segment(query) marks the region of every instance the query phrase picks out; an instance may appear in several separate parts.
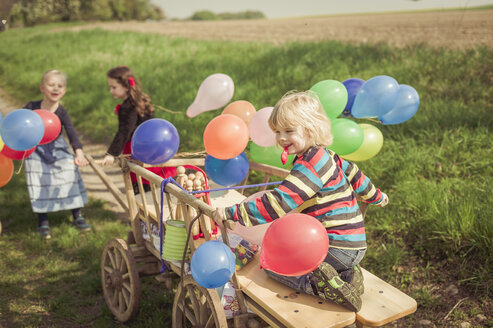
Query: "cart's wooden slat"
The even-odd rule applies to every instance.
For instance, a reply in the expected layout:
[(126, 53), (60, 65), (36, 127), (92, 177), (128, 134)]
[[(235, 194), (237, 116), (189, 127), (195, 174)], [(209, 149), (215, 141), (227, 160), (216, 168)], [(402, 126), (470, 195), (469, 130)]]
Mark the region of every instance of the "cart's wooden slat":
[(287, 327), (299, 328), (308, 327), (319, 328), (317, 327), (330, 328), (344, 327), (355, 322), (355, 313), (348, 310), (341, 306), (331, 302), (325, 302), (319, 298), (302, 293), (298, 293), (294, 290), (280, 283), (269, 277), (260, 267), (257, 255), (252, 262), (243, 267), (237, 274), (242, 291), (280, 322)]
[(365, 286), (365, 292), (362, 296), (362, 309), (356, 314), (358, 322), (369, 327), (379, 327), (385, 324), (403, 317), (416, 311), (417, 307), (417, 302), (412, 298), (371, 273), (363, 269), (364, 282)]
[(124, 210), (128, 212), (129, 208), (126, 201), (125, 196), (111, 180), (108, 176), (103, 170), (96, 162), (91, 155), (85, 154), (85, 156), (93, 170), (98, 175), (102, 182), (106, 185), (108, 189), (113, 195), (117, 201)]

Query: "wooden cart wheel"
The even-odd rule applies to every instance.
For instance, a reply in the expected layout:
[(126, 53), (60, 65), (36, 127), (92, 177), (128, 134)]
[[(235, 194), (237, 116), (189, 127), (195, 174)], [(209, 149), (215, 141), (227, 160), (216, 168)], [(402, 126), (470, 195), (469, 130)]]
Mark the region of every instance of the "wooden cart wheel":
[(139, 277), (134, 257), (128, 245), (123, 239), (116, 238), (109, 241), (103, 250), (101, 264), (101, 272), (102, 286), (106, 303), (111, 311), (119, 321), (125, 322), (132, 318), (137, 313), (140, 296), (140, 286)]
[(191, 327), (196, 327), (211, 328), (209, 327), (223, 328), (227, 328), (227, 322), (224, 310), (216, 290), (203, 288), (195, 281), (191, 275), (187, 275), (183, 278), (183, 289), (181, 282), (178, 284), (174, 299), (172, 317), (172, 328)]

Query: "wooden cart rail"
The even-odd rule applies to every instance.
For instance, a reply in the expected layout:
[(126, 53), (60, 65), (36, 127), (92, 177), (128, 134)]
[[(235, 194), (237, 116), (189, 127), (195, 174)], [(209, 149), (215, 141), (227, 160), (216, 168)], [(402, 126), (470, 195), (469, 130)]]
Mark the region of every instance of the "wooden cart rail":
[[(253, 261), (234, 274), (232, 279), (243, 315), (234, 318), (234, 327), (245, 327), (248, 318), (245, 305), (266, 323), (273, 327), (333, 327), (345, 327), (354, 323), (359, 327), (379, 327), (416, 311), (417, 304), (415, 300), (374, 275), (363, 269), (365, 292), (362, 296), (362, 308), (358, 313), (354, 313), (337, 304), (298, 292), (269, 278), (260, 268), (257, 255)], [(120, 158), (118, 163), (122, 169), (125, 186), (125, 197), (105, 176), (104, 172), (91, 157), (87, 156), (92, 167), (113, 194), (119, 203), (127, 210), (132, 227), (127, 247), (119, 241), (113, 240), (108, 244), (110, 256), (112, 249), (116, 249), (115, 254), (122, 257), (122, 263), (127, 263), (122, 274), (129, 279), (121, 294), (110, 292), (108, 297), (104, 287), (107, 304), (120, 321), (125, 321), (135, 314), (138, 303), (132, 296), (139, 293), (138, 284), (138, 275), (153, 274), (160, 280), (166, 281), (169, 287), (170, 274), (159, 275), (159, 262), (162, 256), (152, 240), (145, 240), (142, 235), (141, 222), (145, 223), (149, 232), (151, 223), (158, 224), (161, 220), (161, 215), (166, 218), (174, 218), (173, 210), (180, 203), (187, 231), (190, 229), (190, 213), (187, 209), (193, 208), (198, 213), (201, 226), (205, 227), (215, 208), (191, 195), (172, 183), (167, 183), (164, 189), (165, 205), (161, 213), (161, 183), (164, 179), (145, 169), (145, 165)], [(181, 267), (175, 263), (165, 262), (168, 266), (183, 282), (176, 291), (173, 309), (173, 327), (177, 328), (185, 325), (184, 319), (193, 326), (227, 327), (222, 306), (216, 291), (202, 288), (189, 275), (181, 276)], [(267, 182), (273, 176), (284, 178), (289, 171), (254, 162), (250, 162), (250, 169), (264, 173), (263, 182)], [(102, 278), (114, 290), (119, 281), (110, 259), (103, 256), (103, 261), (108, 268), (102, 268)], [(173, 159), (162, 166), (176, 166), (188, 164), (204, 167), (204, 158), (198, 159)], [(239, 202), (245, 197), (235, 191), (228, 191), (229, 197), (224, 198), (219, 206), (227, 206)], [(137, 174), (140, 194), (135, 196), (130, 178), (130, 172)], [(203, 242), (211, 239), (209, 234), (205, 233), (203, 238), (195, 241), (191, 240), (189, 245), (192, 252)], [(152, 199), (150, 201), (143, 188), (142, 177), (150, 182)], [(179, 304), (187, 297), (199, 307), (191, 310)], [(200, 295), (205, 304), (200, 305), (196, 295)], [(205, 310), (206, 323), (201, 321)], [(230, 244), (223, 230), (226, 243)], [(361, 209), (366, 212), (366, 205)], [(248, 176), (242, 183), (247, 182)]]

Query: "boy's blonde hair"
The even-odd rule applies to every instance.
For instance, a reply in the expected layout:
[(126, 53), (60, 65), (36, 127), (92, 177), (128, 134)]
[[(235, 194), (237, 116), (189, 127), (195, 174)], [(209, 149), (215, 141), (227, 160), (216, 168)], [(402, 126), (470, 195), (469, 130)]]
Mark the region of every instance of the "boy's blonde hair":
[(301, 126), (304, 130), (308, 137), (307, 144), (310, 146), (328, 147), (332, 144), (333, 138), (331, 131), (331, 124), (329, 119), (326, 115), (320, 102), (317, 95), (311, 91), (298, 92), (294, 91), (290, 91), (283, 96), (276, 104), (269, 118), (268, 123), (270, 127), (273, 131), (297, 126)]
[(50, 75), (58, 75), (63, 79), (65, 87), (67, 82), (67, 77), (65, 73), (61, 71), (53, 69), (51, 70), (49, 70), (44, 73), (41, 80), (41, 84), (43, 84), (45, 80), (46, 77)]

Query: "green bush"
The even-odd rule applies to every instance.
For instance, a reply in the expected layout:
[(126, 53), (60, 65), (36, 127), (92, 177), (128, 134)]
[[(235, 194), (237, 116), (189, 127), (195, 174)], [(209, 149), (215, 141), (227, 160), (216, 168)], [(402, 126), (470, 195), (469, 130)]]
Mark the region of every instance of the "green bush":
[(199, 11), (194, 13), (190, 18), (192, 20), (219, 20), (219, 16), (216, 14), (208, 10), (202, 10), (204, 11)]
[(222, 13), (216, 14), (208, 10), (200, 11), (194, 13), (190, 18), (190, 20), (229, 20), (252, 19), (261, 19), (266, 17), (262, 12), (258, 11), (249, 11), (234, 13)]
[(163, 19), (165, 16), (162, 10), (158, 6), (151, 4), (149, 0), (21, 0), (14, 3), (9, 15), (8, 21), (11, 26), (32, 26), (45, 23), (84, 20), (142, 20), (151, 19), (156, 20)]

